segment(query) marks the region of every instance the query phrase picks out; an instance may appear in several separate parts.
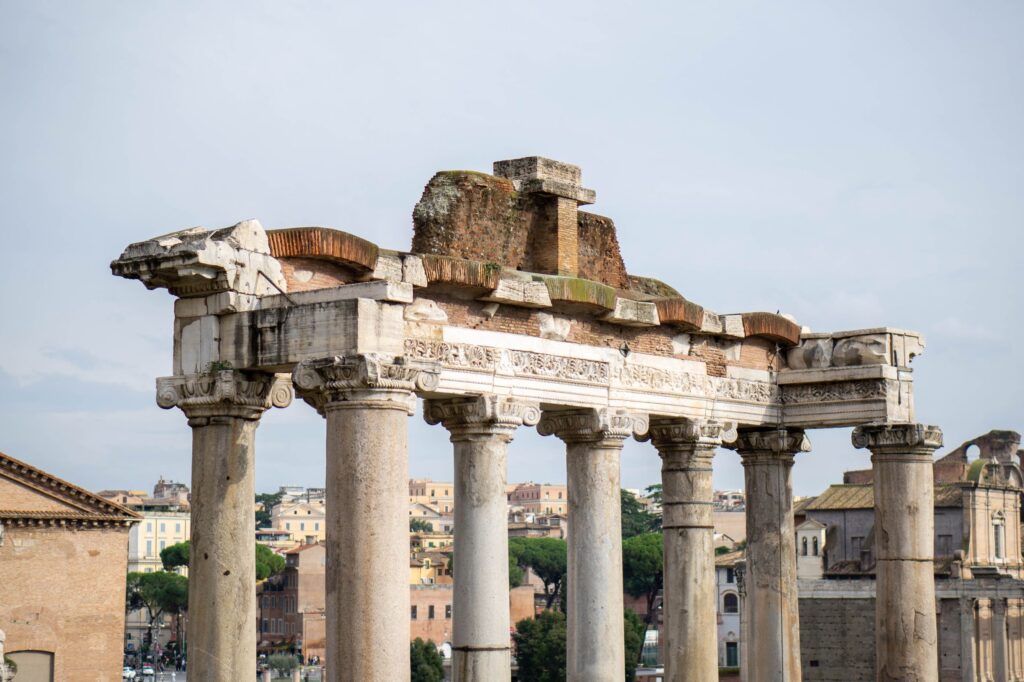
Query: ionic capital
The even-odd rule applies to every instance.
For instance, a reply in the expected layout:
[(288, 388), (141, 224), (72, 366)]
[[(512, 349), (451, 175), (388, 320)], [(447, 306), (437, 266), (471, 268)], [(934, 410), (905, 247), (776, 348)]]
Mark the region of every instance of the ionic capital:
[(156, 382), (157, 394), (157, 404), (164, 409), (179, 407), (191, 421), (219, 417), (232, 417), (257, 421), (265, 410), (271, 407), (286, 407), (292, 402), (292, 386), (287, 377), (278, 375), (246, 372), (228, 369), (199, 374), (158, 378)]
[(424, 402), (424, 418), (429, 425), (442, 424), (451, 432), (451, 441), (466, 440), (477, 437), (498, 436), (510, 441), (516, 428), (523, 425), (532, 426), (537, 424), (541, 416), (540, 407), (537, 403), (490, 395), (465, 398), (443, 399), (429, 399)]
[(641, 436), (648, 431), (648, 416), (621, 410), (603, 408), (601, 409), (585, 409), (561, 411), (544, 411), (538, 426), (538, 431), (542, 436), (553, 435), (567, 443), (574, 443), (610, 441), (622, 441), (631, 436)]
[(724, 442), (736, 439), (736, 432), (733, 425), (710, 419), (668, 418), (651, 418), (648, 432), (637, 439), (643, 441), (650, 440), (657, 450), (662, 453), (680, 450), (690, 450), (699, 449), (712, 450)]
[(782, 459), (791, 462), (797, 452), (807, 452), (811, 450), (811, 443), (802, 429), (787, 429), (782, 427), (775, 429), (755, 429), (739, 431), (738, 436), (734, 442), (723, 446), (737, 451), (746, 463), (769, 459)]
[(292, 379), (300, 396), (322, 414), (333, 409), (369, 407), (404, 409), (411, 415), (415, 409), (415, 391), (432, 391), (438, 386), (439, 374), (434, 366), (423, 364), (415, 364), (399, 358), (393, 360), (367, 354), (342, 357), (337, 356), (300, 362), (293, 371)]
[(932, 425), (914, 424), (872, 424), (855, 427), (851, 437), (853, 446), (858, 449), (867, 448), (873, 453), (886, 454), (926, 454), (930, 457), (931, 453), (943, 445), (943, 436), (940, 428)]

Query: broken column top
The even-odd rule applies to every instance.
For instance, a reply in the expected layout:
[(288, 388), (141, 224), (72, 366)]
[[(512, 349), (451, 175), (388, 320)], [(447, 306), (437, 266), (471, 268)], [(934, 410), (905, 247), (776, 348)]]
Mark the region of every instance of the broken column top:
[(596, 201), (596, 191), (581, 187), (581, 168), (575, 165), (538, 156), (532, 156), (515, 159), (496, 161), (493, 165), (493, 174), (511, 180), (516, 190), (525, 193), (542, 193), (572, 199), (581, 205), (592, 204)]

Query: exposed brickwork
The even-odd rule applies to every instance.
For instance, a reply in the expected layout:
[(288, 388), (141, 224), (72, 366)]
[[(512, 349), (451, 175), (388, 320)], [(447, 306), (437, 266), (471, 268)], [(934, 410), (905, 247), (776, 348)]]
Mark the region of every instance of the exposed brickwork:
[(807, 682), (869, 682), (875, 679), (874, 599), (820, 599), (800, 598), (799, 603), (800, 638), (803, 679)]
[(353, 282), (358, 280), (354, 271), (341, 265), (325, 260), (310, 258), (289, 257), (280, 259), (283, 273), (286, 279), (288, 292), (294, 292), (334, 287)]
[(88, 680), (92, 682), (119, 682), (124, 642), (124, 606), (128, 534), (128, 527), (79, 530), (71, 528), (20, 528), (5, 524), (4, 538), (0, 547), (0, 628), (6, 632), (6, 653), (28, 650), (54, 652), (55, 680)]
[(619, 289), (630, 289), (630, 283), (621, 254), (614, 223), (610, 218), (586, 212), (578, 211), (579, 246), (578, 277), (598, 281)]
[(556, 213), (556, 219), (558, 239), (557, 247), (558, 255), (558, 275), (576, 276), (578, 272), (578, 261), (580, 238), (579, 229), (577, 225), (577, 204), (575, 200), (562, 197), (551, 199)]
[(701, 338), (696, 340), (691, 344), (690, 355), (705, 362), (707, 367), (708, 376), (725, 377), (727, 373), (726, 367), (727, 363), (724, 351), (709, 339)]
[(741, 343), (739, 360), (728, 364), (759, 369), (773, 368), (777, 370), (781, 368), (782, 360), (781, 355), (777, 350), (775, 342), (762, 338), (746, 338)]
[(376, 244), (348, 233), (330, 228), (314, 227), (304, 227), (268, 231), (267, 233), (272, 255), (278, 258), (292, 256), (315, 256), (337, 261), (358, 269), (369, 271), (375, 267), (379, 251)]
[(594, 320), (581, 319), (578, 312), (561, 314), (502, 305), (491, 318), (482, 311), (487, 304), (479, 301), (466, 301), (432, 292), (430, 296), (447, 315), (449, 324), (483, 330), (503, 332), (540, 337), (539, 314), (550, 314), (572, 320), (569, 335), (565, 341), (603, 347), (620, 348), (625, 341), (632, 351), (667, 356), (672, 355), (672, 331), (662, 328), (630, 328)]
[[(576, 211), (575, 202), (569, 199), (517, 193), (508, 179), (466, 171), (450, 171), (436, 174), (427, 185), (413, 213), (414, 233), (411, 249), (414, 253), (440, 254), (499, 264), (525, 271), (547, 274), (574, 274), (619, 288), (628, 288), (629, 284), (612, 221), (597, 215)], [(571, 214), (577, 220), (577, 233), (568, 230), (558, 231), (558, 224), (572, 221)], [(577, 254), (573, 265), (572, 251)]]

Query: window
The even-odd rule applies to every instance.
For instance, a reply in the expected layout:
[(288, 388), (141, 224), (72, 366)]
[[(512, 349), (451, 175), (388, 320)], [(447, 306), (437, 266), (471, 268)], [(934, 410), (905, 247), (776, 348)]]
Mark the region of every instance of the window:
[(181, 524), (182, 523), (178, 522), (175, 525), (175, 533), (180, 535), (181, 531)]
[(146, 525), (146, 531), (147, 533), (151, 533), (152, 531), (152, 524), (151, 522), (147, 522)]
[(734, 614), (739, 612), (738, 596), (734, 593), (727, 593), (723, 599), (723, 613)]
[(1004, 519), (1001, 513), (998, 513), (993, 519), (993, 554), (995, 559), (1000, 560), (1005, 558), (1005, 530)]
[(937, 539), (935, 555), (938, 557), (952, 556), (952, 535), (939, 535)]
[(819, 556), (819, 538), (815, 535), (812, 539), (812, 552), (814, 556)]
[(726, 666), (731, 667), (739, 667), (738, 648), (738, 642), (726, 642)]
[(726, 583), (730, 584), (735, 583), (735, 573), (734, 569), (730, 567), (726, 569)]
[(269, 631), (268, 626), (268, 620), (264, 618), (263, 620), (262, 618), (262, 624), (261, 631), (265, 633)]
[(411, 608), (411, 619), (416, 621), (417, 617), (417, 605), (412, 605)]
[(320, 524), (319, 522), (315, 522), (314, 525), (314, 529), (317, 531), (321, 530), (320, 529)]
[(161, 534), (166, 532), (166, 524), (162, 521), (159, 525), (159, 529)]
[(302, 522), (300, 524), (300, 531), (304, 531), (305, 529), (305, 524), (306, 523)]
[(166, 540), (160, 540), (159, 544), (160, 548), (161, 551), (166, 548)]
[(864, 537), (862, 536), (855, 536), (851, 538), (851, 559), (860, 560), (860, 554), (861, 554)]
[(153, 552), (152, 548), (153, 546), (153, 541), (151, 540), (147, 540), (146, 543), (146, 556), (152, 556)]
[(451, 619), (452, 617), (452, 606), (451, 604), (447, 604), (445, 608), (445, 618), (447, 619)]
[(558, 499), (562, 499), (563, 497), (563, 493), (560, 491), (558, 494)]
[(428, 608), (428, 619), (434, 619), (435, 617), (435, 609), (434, 605), (429, 605)]
[(285, 527), (286, 525), (286, 530), (290, 530), (290, 522), (286, 522)]
[(801, 540), (801, 550), (800, 552), (802, 556), (808, 556), (808, 538), (804, 536)]

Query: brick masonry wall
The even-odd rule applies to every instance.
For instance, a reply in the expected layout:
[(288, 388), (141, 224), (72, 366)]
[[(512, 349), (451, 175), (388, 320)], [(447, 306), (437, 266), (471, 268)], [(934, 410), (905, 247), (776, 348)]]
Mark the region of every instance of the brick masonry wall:
[(54, 653), (54, 680), (116, 682), (120, 680), (124, 639), (124, 604), (126, 584), (128, 528), (97, 529), (19, 528), (6, 525), (0, 552), (0, 628), (7, 634), (6, 649), (8, 654), (22, 650), (40, 650)]
[[(437, 173), (427, 185), (413, 213), (414, 233), (411, 252), (446, 255), (499, 264), (529, 272), (556, 274), (567, 269), (578, 270), (579, 276), (619, 288), (630, 288), (612, 220), (608, 218), (575, 210), (575, 202), (558, 200), (552, 197), (518, 194), (507, 179), (465, 171)], [(574, 212), (577, 217), (576, 233), (557, 229), (559, 222), (571, 220)]]
[(804, 682), (870, 682), (875, 679), (874, 599), (825, 599), (799, 598), (799, 604), (801, 659)]

